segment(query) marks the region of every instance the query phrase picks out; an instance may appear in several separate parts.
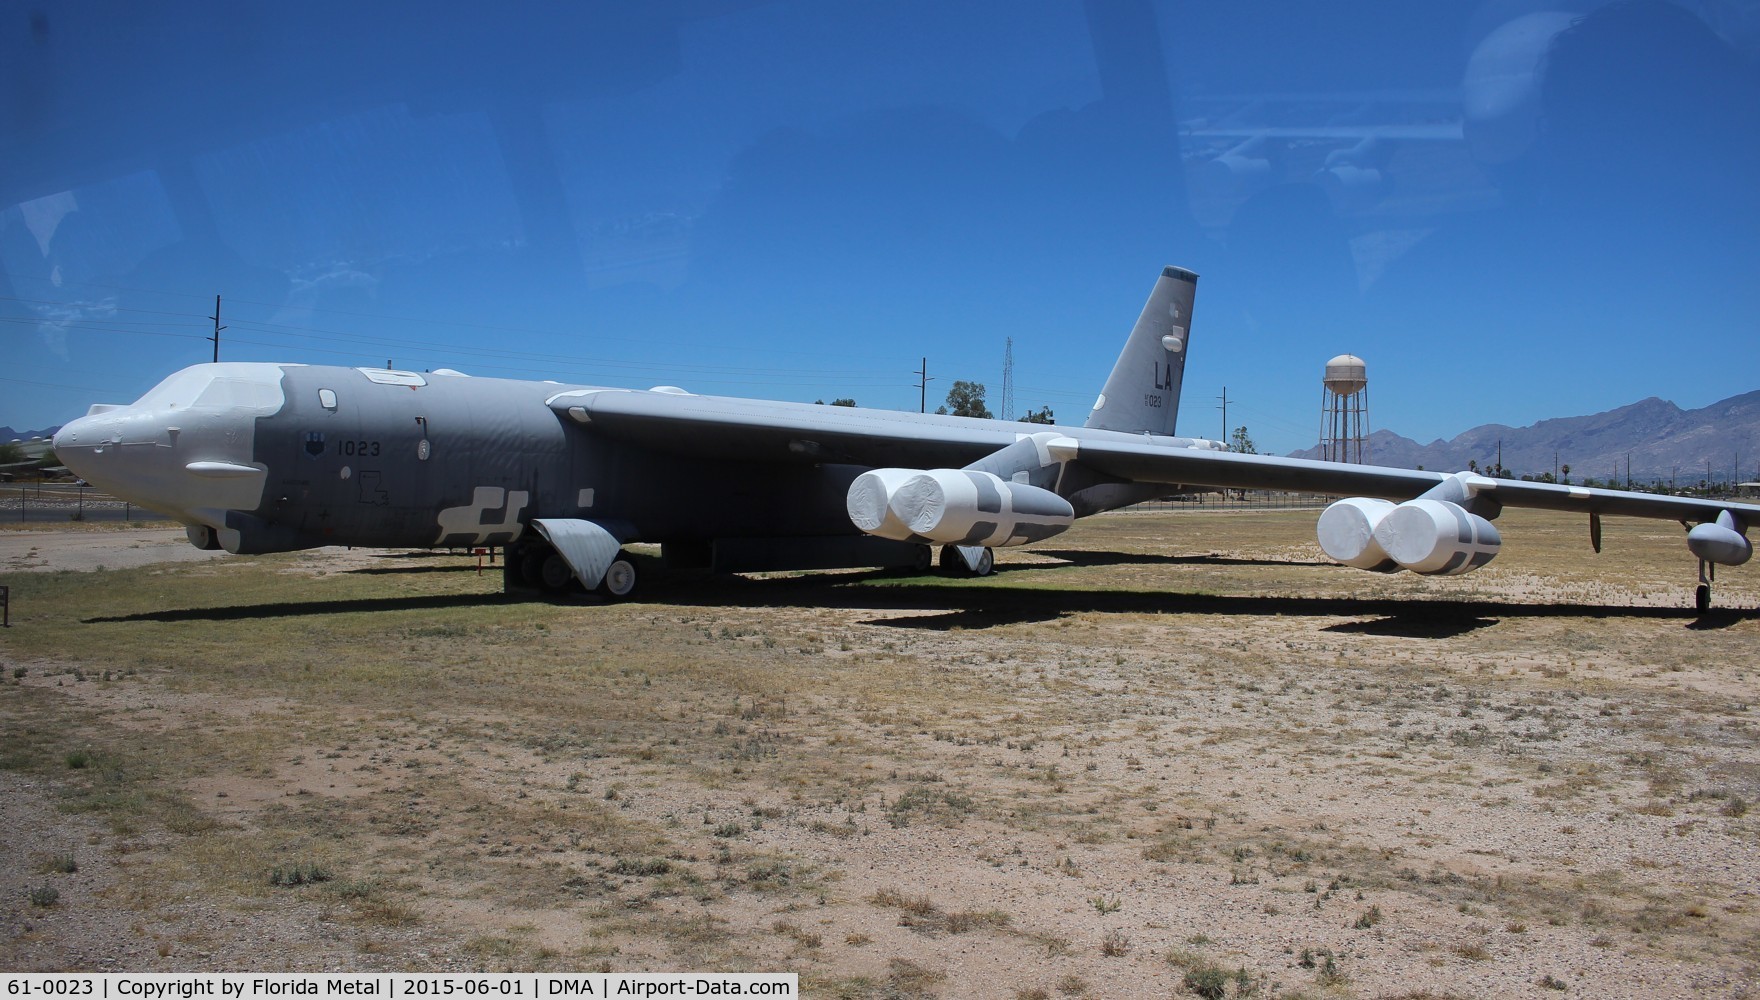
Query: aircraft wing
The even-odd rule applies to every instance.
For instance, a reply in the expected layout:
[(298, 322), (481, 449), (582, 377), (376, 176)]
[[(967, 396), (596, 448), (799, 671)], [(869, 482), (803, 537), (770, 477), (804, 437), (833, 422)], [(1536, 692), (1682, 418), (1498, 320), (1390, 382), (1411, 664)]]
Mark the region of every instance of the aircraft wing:
[[(1065, 439), (1050, 444), (1062, 459), (1075, 461), (1102, 474), (1137, 482), (1159, 482), (1196, 487), (1285, 490), (1343, 496), (1365, 496), (1397, 501), (1412, 499), (1436, 487), (1451, 476), (1434, 472), (1190, 449), (1171, 449), (1129, 442)], [(1760, 522), (1760, 506), (1725, 501), (1472, 476), (1465, 483), (1476, 495), (1493, 497), (1500, 505), (1699, 522), (1714, 521), (1722, 511), (1740, 514), (1751, 523)]]
[(696, 457), (761, 462), (826, 462), (874, 466), (961, 467), (1014, 442), (1018, 436), (1043, 426), (886, 410), (694, 395), (680, 392), (607, 389), (587, 389), (562, 392), (546, 401), (553, 410), (598, 433), (663, 451)]
[[(761, 462), (839, 462), (871, 466), (964, 468), (1032, 433), (1055, 429), (1043, 426), (891, 411), (636, 390), (589, 389), (563, 392), (547, 400), (552, 409), (595, 431), (673, 453)], [(1189, 489), (1264, 489), (1379, 498), (1400, 502), (1425, 494), (1451, 476), (1438, 472), (1233, 453), (1168, 443), (1178, 441), (1063, 428), (1050, 446), (1057, 459), (1123, 482), (1164, 484)], [(1465, 483), (1475, 494), (1509, 506), (1699, 522), (1714, 521), (1721, 512), (1739, 513), (1749, 523), (1760, 523), (1760, 505), (1696, 498), (1472, 476)]]

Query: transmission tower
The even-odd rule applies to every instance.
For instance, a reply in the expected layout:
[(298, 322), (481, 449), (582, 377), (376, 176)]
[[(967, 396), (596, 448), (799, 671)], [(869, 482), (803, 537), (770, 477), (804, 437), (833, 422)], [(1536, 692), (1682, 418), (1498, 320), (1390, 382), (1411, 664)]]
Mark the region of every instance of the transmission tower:
[(1014, 411), (1013, 384), (1013, 376), (1014, 366), (1012, 352), (1012, 338), (1008, 338), (1006, 342), (1002, 387), (1000, 415), (1001, 419), (1013, 419), (1011, 415)]

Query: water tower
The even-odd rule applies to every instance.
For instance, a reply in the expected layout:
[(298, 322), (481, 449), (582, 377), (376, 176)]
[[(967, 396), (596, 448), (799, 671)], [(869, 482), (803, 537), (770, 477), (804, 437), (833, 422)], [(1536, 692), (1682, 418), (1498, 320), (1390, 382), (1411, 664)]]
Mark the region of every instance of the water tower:
[(1361, 464), (1365, 462), (1367, 391), (1366, 367), (1362, 358), (1345, 353), (1326, 362), (1323, 383), (1323, 397), (1320, 445), (1322, 460)]

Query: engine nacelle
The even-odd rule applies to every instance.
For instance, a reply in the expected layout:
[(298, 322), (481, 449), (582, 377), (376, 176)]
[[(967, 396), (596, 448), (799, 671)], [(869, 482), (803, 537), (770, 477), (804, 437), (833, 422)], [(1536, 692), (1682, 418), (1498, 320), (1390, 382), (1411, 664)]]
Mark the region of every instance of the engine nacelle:
[(1702, 523), (1689, 530), (1687, 541), (1689, 548), (1697, 557), (1721, 565), (1741, 565), (1749, 561), (1753, 553), (1753, 545), (1741, 531), (1743, 526), (1728, 511), (1721, 513), (1715, 522)]
[(1500, 551), (1501, 537), (1491, 522), (1450, 501), (1421, 498), (1395, 505), (1386, 500), (1357, 497), (1336, 501), (1323, 512), (1315, 529), (1320, 546), (1329, 558), (1356, 568), (1384, 572), (1406, 569), (1425, 575), (1453, 575), (1468, 572), (1488, 563)]
[(990, 473), (950, 469), (934, 470), (876, 469), (858, 476), (848, 490), (846, 505), (852, 523), (862, 531), (885, 538), (953, 545), (996, 546), (1021, 545), (1059, 534), (1074, 523), (1074, 509), (1067, 500), (1048, 490), (1006, 480)]
[(1488, 563), (1501, 549), (1501, 537), (1490, 521), (1452, 502), (1419, 498), (1400, 504), (1382, 518), (1373, 530), (1373, 541), (1401, 567), (1423, 575), (1454, 575), (1468, 572)]
[(1318, 520), (1316, 532), (1320, 546), (1329, 558), (1352, 567), (1379, 572), (1397, 571), (1399, 567), (1374, 539), (1375, 528), (1396, 505), (1383, 499), (1353, 497), (1337, 501), (1327, 507)]
[(902, 518), (891, 509), (890, 502), (897, 489), (910, 479), (921, 474), (920, 470), (892, 468), (874, 469), (858, 476), (849, 487), (846, 499), (846, 510), (852, 522), (861, 531), (882, 538), (901, 541), (912, 539), (914, 533)]

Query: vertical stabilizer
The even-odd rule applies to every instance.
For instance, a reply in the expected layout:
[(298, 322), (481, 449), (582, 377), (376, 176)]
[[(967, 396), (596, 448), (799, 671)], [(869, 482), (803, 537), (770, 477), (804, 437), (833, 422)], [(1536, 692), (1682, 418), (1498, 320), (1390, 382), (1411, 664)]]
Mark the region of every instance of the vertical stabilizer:
[(1168, 265), (1158, 279), (1086, 423), (1086, 427), (1137, 433), (1172, 435), (1179, 404), (1197, 277), (1196, 273)]

